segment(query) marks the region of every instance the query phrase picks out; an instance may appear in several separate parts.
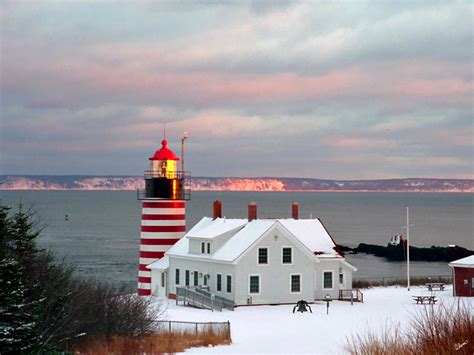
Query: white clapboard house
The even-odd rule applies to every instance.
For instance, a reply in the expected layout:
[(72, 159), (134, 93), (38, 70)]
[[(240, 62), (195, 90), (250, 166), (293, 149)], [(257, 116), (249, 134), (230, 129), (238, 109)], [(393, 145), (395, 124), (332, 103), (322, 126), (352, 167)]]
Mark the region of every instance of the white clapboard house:
[(249, 216), (245, 219), (234, 219), (222, 218), (220, 201), (215, 201), (213, 218), (204, 217), (181, 239), (166, 252), (165, 257), (149, 265), (152, 281), (152, 294), (175, 299), (177, 288), (205, 288), (213, 295), (232, 301), (236, 305), (294, 303), (302, 299), (309, 302), (326, 297), (337, 298), (340, 290), (352, 289), (352, 272), (357, 269), (347, 262), (341, 253), (337, 250), (335, 242), (319, 219), (298, 219), (298, 204), (293, 204), (293, 218), (283, 219), (257, 219), (257, 209), (255, 204), (249, 205)]

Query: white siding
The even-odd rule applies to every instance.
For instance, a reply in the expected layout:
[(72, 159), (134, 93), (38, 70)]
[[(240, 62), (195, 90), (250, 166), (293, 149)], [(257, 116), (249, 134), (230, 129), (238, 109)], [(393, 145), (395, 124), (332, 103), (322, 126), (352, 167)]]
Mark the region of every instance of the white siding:
[[(263, 304), (294, 303), (302, 299), (309, 301), (313, 301), (314, 297), (314, 280), (313, 273), (315, 261), (312, 260), (310, 255), (302, 252), (293, 242), (292, 238), (287, 235), (287, 232), (280, 228), (274, 227), (266, 233), (264, 237), (254, 244), (244, 257), (237, 262), (236, 269), (236, 297), (235, 302), (239, 305), (247, 304), (247, 299), (251, 296), (252, 304)], [(249, 294), (249, 275), (260, 275), (260, 291), (258, 295), (253, 294)], [(301, 274), (301, 293), (291, 293), (290, 284), (292, 274)], [(282, 264), (282, 247), (292, 246), (292, 264)], [(258, 249), (264, 247), (268, 248), (268, 264), (258, 264)]]

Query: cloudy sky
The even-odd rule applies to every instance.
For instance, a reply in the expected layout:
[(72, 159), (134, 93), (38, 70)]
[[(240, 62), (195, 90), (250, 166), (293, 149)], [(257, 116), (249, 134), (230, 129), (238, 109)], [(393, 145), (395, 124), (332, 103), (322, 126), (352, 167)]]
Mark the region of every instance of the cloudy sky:
[(194, 176), (286, 176), (342, 179), (408, 177), (438, 177), (473, 178), (473, 6), (470, 2), (444, 1), (437, 2), (357, 1), (343, 3), (307, 1), (238, 1), (224, 5), (211, 1), (121, 3), (117, 2), (0, 2), (1, 52), (1, 174), (100, 174), (141, 175), (148, 163), (147, 158), (160, 146), (164, 121), (170, 147), (179, 155), (181, 134), (187, 130), (186, 165)]

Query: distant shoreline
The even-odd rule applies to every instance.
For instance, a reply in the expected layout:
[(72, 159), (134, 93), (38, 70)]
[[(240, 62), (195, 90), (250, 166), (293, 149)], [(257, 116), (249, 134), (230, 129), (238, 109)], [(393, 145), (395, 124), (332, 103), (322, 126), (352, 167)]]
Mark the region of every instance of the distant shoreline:
[[(267, 192), (283, 193), (290, 192), (310, 192), (333, 193), (357, 193), (361, 192), (366, 193), (432, 193), (457, 194), (472, 194), (474, 191), (467, 191), (461, 190), (457, 191), (445, 190), (237, 190), (215, 189), (192, 189), (192, 191), (197, 192)], [(90, 189), (66, 188), (56, 188), (58, 189), (48, 188), (37, 189), (31, 188), (0, 188), (0, 191), (136, 191), (136, 189), (114, 189), (110, 188), (108, 189), (104, 188)]]
[[(474, 179), (451, 179), (417, 178), (366, 180), (335, 180), (307, 178), (258, 177), (254, 178), (230, 177), (193, 177), (190, 182), (191, 190), (196, 191), (256, 192), (321, 192), (334, 193), (371, 192), (400, 192), (405, 193), (410, 192), (441, 193), (474, 193)], [(43, 190), (54, 191), (131, 191), (144, 188), (144, 181), (142, 176), (102, 176), (66, 175), (62, 176), (40, 175), (0, 175), (0, 191), (22, 191), (26, 190), (37, 191)]]

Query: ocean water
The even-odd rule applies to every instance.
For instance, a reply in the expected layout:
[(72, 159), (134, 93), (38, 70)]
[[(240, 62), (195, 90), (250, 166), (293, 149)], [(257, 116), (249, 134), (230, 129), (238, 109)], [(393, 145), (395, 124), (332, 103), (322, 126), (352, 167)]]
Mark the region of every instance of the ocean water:
[[(455, 244), (474, 250), (474, 194), (436, 193), (330, 193), (306, 192), (194, 192), (187, 206), (187, 228), (191, 227), (203, 216), (212, 216), (212, 202), (219, 198), (223, 204), (223, 215), (229, 218), (247, 216), (247, 204), (253, 201), (258, 204), (258, 217), (291, 217), (291, 203), (296, 200), (300, 206), (300, 218), (320, 217), (337, 243), (356, 247), (361, 242), (386, 245), (392, 235), (402, 233), (402, 227), (406, 221), (406, 205), (410, 206), (410, 221), (413, 225), (410, 235), (412, 245), (423, 246)], [(42, 222), (44, 229), (39, 241), (42, 247), (51, 249), (60, 257), (65, 257), (81, 274), (115, 283), (125, 283), (131, 288), (136, 285), (141, 207), (134, 191), (0, 191), (1, 202), (15, 207), (20, 201), (35, 210)], [(381, 258), (361, 254), (347, 256), (348, 260), (358, 268), (354, 278), (375, 278), (390, 277), (403, 278), (406, 274), (406, 264), (398, 262), (388, 262)], [(411, 262), (412, 275), (448, 275), (452, 272), (446, 263)], [(65, 214), (69, 215), (69, 221), (64, 220)]]

